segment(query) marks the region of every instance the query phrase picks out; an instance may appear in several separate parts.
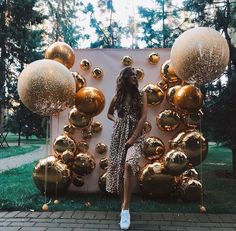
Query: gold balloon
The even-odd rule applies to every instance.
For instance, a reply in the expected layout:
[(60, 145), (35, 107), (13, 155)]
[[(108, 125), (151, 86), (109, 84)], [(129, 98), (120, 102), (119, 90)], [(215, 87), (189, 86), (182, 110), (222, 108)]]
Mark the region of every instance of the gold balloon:
[(81, 88), (86, 87), (87, 83), (85, 78), (77, 72), (72, 72), (72, 76), (74, 77), (76, 84), (76, 92), (78, 92)]
[(133, 63), (133, 61), (131, 57), (129, 56), (124, 56), (122, 60), (122, 64), (125, 66), (131, 66)]
[(102, 79), (104, 75), (104, 73), (102, 69), (97, 67), (98, 68), (94, 68), (92, 72), (92, 77), (95, 79)]
[(226, 40), (220, 33), (213, 29), (208, 27), (197, 27), (186, 31), (177, 38), (174, 43), (172, 47), (170, 56), (172, 64), (177, 75), (184, 80), (187, 81), (200, 84), (212, 81), (218, 77), (223, 73), (225, 69), (228, 64), (229, 58), (229, 48), (228, 44)]
[(150, 84), (146, 85), (143, 89), (144, 93), (145, 91), (147, 95), (147, 104), (152, 105), (157, 105), (161, 103), (163, 101), (164, 97), (164, 93), (161, 88), (156, 85), (152, 84)]
[(103, 126), (102, 125), (100, 122), (96, 121), (97, 122), (92, 122), (91, 127), (91, 132), (94, 134), (96, 134), (102, 131)]
[(69, 69), (74, 65), (75, 59), (75, 55), (73, 49), (67, 44), (63, 42), (55, 42), (46, 49), (45, 55), (45, 59), (50, 59), (58, 62), (62, 64), (68, 68)]
[(197, 171), (193, 168), (187, 170), (182, 174), (183, 178), (188, 178), (189, 180), (189, 178), (197, 180), (198, 179), (198, 175)]
[(193, 113), (197, 111), (202, 107), (203, 101), (203, 96), (200, 90), (196, 87), (192, 85), (186, 85), (184, 86), (183, 86), (175, 92), (173, 101), (175, 106), (180, 110), (187, 113)]
[(174, 97), (175, 93), (182, 87), (179, 85), (175, 85), (177, 86), (174, 86), (168, 89), (166, 96), (166, 99), (169, 104), (173, 106), (175, 106), (174, 103)]
[(141, 191), (146, 195), (155, 198), (160, 198), (169, 197), (170, 195), (174, 190), (176, 184), (173, 176), (169, 175), (163, 173), (163, 169), (162, 165), (158, 162), (154, 162), (154, 163), (146, 165), (141, 172), (139, 179), (139, 184), (141, 188)]
[(89, 148), (89, 144), (85, 141), (82, 141), (78, 142), (78, 146), (77, 144), (78, 150), (79, 152), (86, 153), (87, 152)]
[(81, 132), (82, 138), (86, 140), (91, 138), (92, 137), (92, 133), (90, 129), (85, 128), (84, 130), (83, 128)]
[(96, 164), (94, 157), (86, 153), (80, 153), (76, 155), (75, 160), (72, 167), (72, 171), (82, 176), (90, 174), (93, 170), (95, 168)]
[(180, 117), (178, 113), (173, 110), (169, 109), (167, 109), (163, 111), (156, 117), (156, 123), (158, 127), (162, 130), (167, 131), (172, 131), (176, 129), (180, 124)]
[(74, 160), (74, 153), (68, 150), (67, 150), (62, 153), (61, 158), (63, 162), (63, 163), (68, 164), (73, 162)]
[(104, 153), (105, 155), (108, 149), (107, 145), (103, 143), (98, 143), (95, 148), (95, 149), (97, 153), (103, 155)]
[(76, 107), (75, 107), (70, 111), (69, 116), (69, 121), (74, 127), (79, 128), (84, 128), (88, 127), (91, 123), (92, 122), (92, 118), (90, 116), (86, 115), (80, 113)]
[(89, 71), (87, 70), (91, 69), (91, 62), (87, 59), (82, 59), (80, 63), (80, 68), (84, 71)]
[(71, 75), (70, 71), (66, 67), (55, 61), (51, 60), (38, 60), (28, 65), (21, 73), (18, 79), (18, 92), (21, 100), (27, 108), (36, 113), (40, 115), (47, 116), (52, 115), (72, 106), (74, 104), (75, 90), (75, 82)]
[(136, 71), (136, 75), (139, 80), (143, 80), (144, 78), (144, 70), (141, 68), (137, 68)]
[(163, 80), (171, 84), (173, 84), (181, 82), (181, 81), (177, 76), (174, 71), (172, 64), (171, 66), (171, 62), (172, 61), (168, 60), (163, 64), (162, 64), (160, 72), (160, 76), (161, 76)]
[(199, 110), (199, 111), (195, 113), (185, 114), (182, 115), (182, 118), (185, 125), (191, 128), (195, 128), (200, 125), (202, 118), (203, 118), (203, 114), (202, 110)]
[(72, 151), (70, 152), (75, 153), (76, 149), (76, 144), (73, 139), (72, 139), (69, 137), (65, 135), (60, 135), (62, 136), (58, 136), (55, 140), (53, 144), (53, 147), (54, 151), (57, 155), (63, 153), (65, 151)]
[(188, 167), (188, 159), (184, 152), (180, 151), (182, 150), (178, 150), (172, 149), (174, 150), (171, 150), (165, 154), (163, 162), (164, 162), (164, 166), (167, 173), (174, 176), (177, 176), (184, 172)]
[(180, 132), (176, 135), (175, 135), (173, 139), (169, 141), (169, 145), (170, 149), (175, 149), (179, 147), (181, 143), (183, 138), (184, 138), (188, 131), (189, 130)]
[(99, 165), (103, 170), (107, 170), (108, 166), (108, 158), (106, 157), (104, 158), (102, 158), (99, 163)]
[(152, 161), (155, 160), (159, 159), (164, 155), (165, 149), (164, 143), (157, 137), (152, 136), (145, 138), (144, 143), (143, 150), (145, 158)]
[(168, 88), (168, 83), (166, 81), (162, 80), (158, 82), (157, 85), (159, 87), (163, 90), (161, 91), (166, 91)]
[(158, 63), (160, 61), (160, 57), (158, 53), (157, 52), (153, 52), (150, 54), (149, 55), (148, 59), (149, 63), (154, 65)]
[(101, 192), (105, 193), (106, 191), (106, 180), (107, 172), (104, 173), (99, 177), (98, 182), (99, 187), (101, 191)]
[(101, 113), (105, 106), (105, 98), (102, 92), (96, 88), (92, 87), (84, 87), (77, 92), (75, 96), (75, 105), (81, 113), (92, 117), (97, 115), (100, 113)]
[(84, 184), (84, 179), (80, 176), (77, 176), (73, 177), (72, 181), (73, 185), (75, 185), (77, 187), (82, 187)]
[(68, 124), (64, 126), (63, 129), (64, 133), (69, 136), (73, 134), (75, 129), (75, 127), (70, 124)]
[[(70, 170), (68, 169), (66, 165), (59, 161), (54, 156), (50, 156), (43, 159), (39, 160), (34, 169), (33, 174), (33, 179), (36, 186), (41, 192), (47, 195), (55, 194), (56, 195), (65, 192), (69, 186), (71, 182)], [(47, 169), (46, 171), (44, 170)]]
[(147, 121), (144, 123), (144, 128), (143, 128), (145, 133), (149, 133), (151, 131), (152, 127), (151, 123)]

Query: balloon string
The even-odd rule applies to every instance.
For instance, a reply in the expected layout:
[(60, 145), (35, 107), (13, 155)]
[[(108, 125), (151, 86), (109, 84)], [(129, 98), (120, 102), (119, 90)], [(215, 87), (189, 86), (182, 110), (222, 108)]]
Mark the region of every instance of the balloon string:
[[(202, 143), (202, 139), (200, 139), (200, 161), (201, 165), (200, 163), (201, 179), (200, 177), (202, 186), (201, 193), (201, 205), (203, 205), (203, 170), (202, 159), (203, 161), (202, 154), (203, 149), (202, 145), (203, 141)], [(202, 133), (202, 129), (201, 122), (200, 123), (200, 127), (199, 125), (200, 129), (200, 133)]]

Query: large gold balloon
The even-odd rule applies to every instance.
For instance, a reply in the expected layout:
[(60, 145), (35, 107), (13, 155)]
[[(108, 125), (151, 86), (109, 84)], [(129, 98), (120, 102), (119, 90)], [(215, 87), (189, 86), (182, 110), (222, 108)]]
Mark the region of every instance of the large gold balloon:
[(175, 106), (174, 103), (174, 96), (176, 92), (177, 91), (182, 87), (179, 85), (175, 85), (177, 86), (174, 86), (168, 89), (166, 96), (166, 99), (169, 104), (173, 106)]
[(139, 177), (139, 184), (141, 188), (141, 191), (146, 195), (155, 198), (160, 198), (169, 197), (170, 195), (174, 190), (176, 184), (173, 176), (169, 175), (163, 173), (163, 169), (162, 165), (158, 162), (155, 162), (151, 164), (147, 164), (141, 171), (141, 173)]
[(171, 175), (176, 176), (177, 176), (184, 172), (188, 167), (188, 159), (184, 152), (180, 151), (182, 150), (178, 150), (172, 149), (174, 150), (171, 150), (164, 155), (163, 161), (166, 172)]
[(74, 186), (75, 185), (77, 187), (82, 187), (84, 184), (84, 179), (80, 176), (73, 176), (72, 182)]
[(131, 66), (133, 63), (133, 61), (131, 57), (129, 56), (124, 56), (122, 60), (122, 64), (125, 66)]
[(160, 76), (164, 79), (163, 80), (171, 84), (177, 83), (181, 82), (180, 79), (179, 79), (174, 71), (172, 64), (171, 66), (171, 62), (172, 61), (168, 60), (163, 64), (162, 64), (160, 72)]
[(69, 116), (69, 121), (74, 127), (79, 128), (84, 128), (88, 127), (91, 123), (92, 122), (92, 118), (90, 116), (83, 114), (82, 115), (76, 107), (75, 107), (70, 111)]
[(61, 156), (61, 161), (62, 159), (63, 163), (68, 164), (72, 163), (74, 160), (74, 153), (68, 150), (67, 150), (63, 152)]
[(197, 180), (192, 179), (188, 179), (184, 181), (180, 187), (183, 192), (183, 200), (186, 201), (193, 202), (200, 201), (201, 197), (202, 189), (202, 184)]
[(182, 114), (182, 118), (185, 125), (191, 128), (195, 128), (200, 125), (201, 121), (203, 117), (203, 113), (202, 110), (197, 111), (196, 113), (184, 114), (186, 113)]
[(96, 164), (94, 157), (86, 153), (80, 153), (76, 155), (74, 163), (72, 167), (72, 171), (82, 176), (90, 174), (93, 170), (95, 168)]
[(75, 96), (75, 105), (81, 113), (85, 114), (92, 117), (93, 116), (95, 116), (102, 112), (105, 106), (105, 98), (102, 92), (96, 88), (92, 87), (84, 87), (77, 92)]
[(180, 110), (187, 113), (192, 113), (197, 111), (202, 107), (203, 101), (203, 96), (200, 90), (196, 87), (192, 85), (186, 85), (184, 86), (183, 86), (175, 92), (173, 101), (175, 106)]
[(99, 165), (103, 170), (107, 170), (108, 166), (108, 158), (106, 157), (104, 158), (102, 158), (99, 163)]
[(80, 63), (80, 68), (84, 71), (89, 71), (87, 70), (91, 69), (91, 62), (87, 59), (82, 59)]
[(103, 127), (101, 123), (97, 121), (93, 122), (92, 121), (91, 127), (91, 131), (93, 134), (97, 134), (97, 133), (101, 132)]
[(186, 31), (177, 38), (172, 46), (170, 58), (171, 58), (171, 62), (177, 75), (184, 80), (187, 81), (200, 84), (212, 81), (221, 75), (224, 71), (228, 63), (229, 59), (229, 48), (228, 44), (226, 40), (220, 33), (215, 30), (211, 28), (205, 27), (196, 27)]
[(78, 151), (84, 153), (86, 153), (87, 152), (89, 148), (89, 144), (85, 141), (79, 141), (77, 147), (78, 147)]
[(80, 91), (79, 90), (87, 85), (86, 79), (81, 75), (77, 72), (72, 72), (72, 76), (74, 77), (76, 84), (76, 92)]
[(105, 155), (108, 149), (107, 145), (103, 143), (99, 142), (101, 143), (96, 144), (96, 145), (95, 149), (97, 153), (103, 155), (104, 153)]
[(95, 79), (102, 79), (104, 75), (104, 73), (102, 69), (97, 67), (98, 68), (94, 68), (92, 72), (92, 77)]
[(43, 159), (39, 160), (34, 169), (33, 174), (33, 179), (36, 186), (42, 193), (49, 195), (53, 194), (56, 195), (65, 192), (69, 186), (71, 182), (70, 170), (68, 169), (66, 165), (59, 161), (54, 156), (50, 156)]
[(28, 65), (21, 73), (18, 79), (18, 92), (21, 100), (27, 108), (36, 113), (41, 115), (46, 116), (52, 115), (72, 106), (74, 104), (75, 90), (75, 82), (70, 72), (66, 67), (59, 63), (55, 61), (51, 60), (38, 60)]
[(172, 131), (176, 129), (179, 126), (180, 122), (180, 118), (179, 114), (175, 111), (170, 109), (167, 109), (163, 111), (156, 117), (156, 123), (158, 127), (162, 130), (167, 131)]
[(165, 149), (164, 143), (157, 137), (151, 136), (149, 137), (147, 137), (144, 142), (143, 151), (145, 158), (152, 161), (155, 160), (159, 159), (164, 155)]
[(151, 123), (147, 121), (144, 123), (144, 128), (143, 128), (145, 133), (149, 133), (151, 131), (152, 127)]
[(144, 93), (145, 91), (147, 95), (147, 104), (152, 105), (157, 105), (161, 103), (163, 101), (164, 97), (164, 93), (162, 89), (158, 86), (153, 84), (150, 84), (146, 85), (143, 89)]
[(55, 42), (46, 49), (45, 55), (45, 59), (50, 59), (58, 62), (64, 65), (69, 69), (74, 65), (75, 59), (75, 55), (73, 49), (67, 44), (63, 42)]
[(72, 151), (70, 152), (75, 153), (76, 149), (76, 144), (73, 139), (72, 139), (69, 137), (65, 135), (60, 135), (62, 136), (58, 136), (55, 140), (53, 144), (53, 148), (55, 153), (58, 154), (60, 154), (64, 152), (65, 151)]
[(141, 68), (137, 68), (136, 71), (136, 75), (139, 80), (143, 80), (144, 78), (144, 70)]
[(99, 177), (98, 182), (99, 187), (102, 193), (103, 191), (103, 193), (107, 192), (106, 189), (106, 180), (107, 172), (104, 173)]
[(150, 64), (154, 65), (158, 63), (160, 61), (160, 57), (158, 53), (156, 52), (151, 52), (153, 53), (149, 54), (148, 60)]

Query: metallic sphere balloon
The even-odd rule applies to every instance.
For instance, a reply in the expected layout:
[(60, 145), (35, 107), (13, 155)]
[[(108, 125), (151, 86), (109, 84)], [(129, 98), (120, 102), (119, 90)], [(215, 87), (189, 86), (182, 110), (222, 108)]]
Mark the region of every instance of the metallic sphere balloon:
[(124, 56), (122, 60), (122, 64), (125, 66), (131, 66), (133, 63), (132, 57), (128, 56)]
[(76, 92), (78, 92), (81, 88), (86, 87), (87, 83), (85, 78), (77, 72), (72, 72), (72, 76), (74, 77), (76, 84)]
[(89, 144), (85, 141), (79, 141), (77, 147), (79, 152), (86, 153), (87, 152), (89, 148)]
[(94, 68), (92, 72), (92, 76), (93, 78), (98, 80), (103, 78), (104, 74), (104, 73), (102, 69), (97, 67), (98, 68)]
[(101, 132), (103, 127), (101, 123), (97, 121), (93, 121), (95, 122), (92, 122), (91, 127), (91, 132), (94, 134), (100, 133)]
[(146, 91), (147, 97), (147, 104), (150, 105), (157, 105), (161, 103), (163, 101), (164, 97), (164, 93), (162, 89), (158, 86), (153, 84), (149, 84), (147, 85), (142, 89), (145, 93)]
[(72, 184), (76, 186), (77, 187), (82, 187), (84, 184), (85, 183), (83, 177), (79, 176), (73, 176), (72, 180)]
[(91, 69), (91, 65), (92, 66), (90, 61), (87, 59), (82, 59), (80, 63), (80, 67), (83, 71), (87, 71)]
[(150, 64), (154, 65), (158, 63), (160, 61), (160, 57), (158, 53), (156, 52), (151, 52), (153, 53), (149, 54), (148, 60)]
[(101, 143), (101, 142), (97, 144), (96, 145), (95, 149), (98, 154), (102, 155), (107, 153), (108, 148), (106, 144), (105, 143)]
[(61, 154), (66, 151), (72, 151), (70, 152), (75, 153), (76, 149), (76, 144), (74, 140), (69, 137), (65, 135), (60, 135), (62, 136), (58, 136), (55, 140), (53, 144), (53, 147), (54, 151), (57, 155), (60, 154)]
[(91, 122), (92, 122), (92, 118), (90, 116), (80, 113), (78, 109), (75, 106), (69, 113), (69, 121), (74, 127), (82, 129), (82, 128), (86, 128), (86, 127), (90, 126)]

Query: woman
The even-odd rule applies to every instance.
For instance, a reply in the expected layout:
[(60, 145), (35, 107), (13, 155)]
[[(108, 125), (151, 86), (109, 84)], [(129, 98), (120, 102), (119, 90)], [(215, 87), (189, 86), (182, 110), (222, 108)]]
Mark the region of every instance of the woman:
[[(106, 190), (111, 193), (120, 194), (122, 199), (122, 207), (120, 225), (120, 229), (128, 229), (130, 225), (130, 219), (129, 208), (132, 186), (131, 184), (132, 176), (136, 174), (139, 160), (141, 155), (144, 138), (143, 132), (143, 128), (147, 115), (147, 101), (146, 94), (143, 92), (138, 90), (138, 82), (135, 70), (131, 67), (126, 67), (121, 71), (117, 81), (116, 93), (111, 102), (107, 115), (109, 119), (115, 122), (111, 140), (110, 148), (109, 161), (107, 173)], [(114, 115), (115, 110), (117, 113), (117, 119)]]

